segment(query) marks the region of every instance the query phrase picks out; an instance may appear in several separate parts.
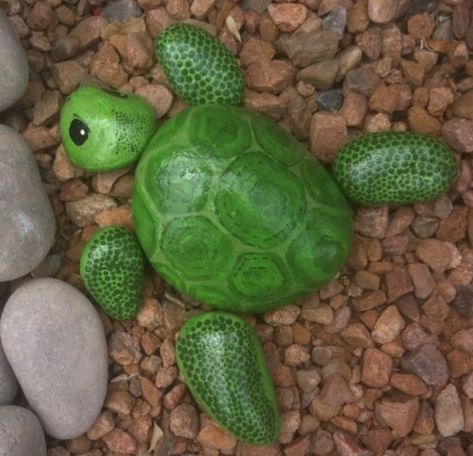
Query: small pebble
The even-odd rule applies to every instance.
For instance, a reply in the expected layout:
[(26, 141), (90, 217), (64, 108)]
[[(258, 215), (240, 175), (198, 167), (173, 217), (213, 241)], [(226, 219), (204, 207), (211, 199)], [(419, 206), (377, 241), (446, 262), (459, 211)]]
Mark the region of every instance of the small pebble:
[(345, 30), (347, 19), (347, 11), (345, 7), (339, 6), (331, 11), (328, 15), (324, 17), (323, 22), (323, 28), (326, 29), (333, 30), (341, 40), (343, 36)]
[(135, 0), (118, 0), (108, 4), (102, 11), (103, 17), (110, 21), (119, 22), (127, 22), (134, 18), (140, 17), (142, 14), (141, 8)]
[(428, 385), (441, 385), (445, 384), (448, 378), (448, 369), (445, 357), (443, 355), (433, 344), (427, 344), (421, 346), (418, 350), (414, 351), (406, 360), (406, 365)]
[(317, 93), (317, 103), (320, 109), (326, 111), (335, 112), (339, 110), (342, 106), (344, 100), (343, 93), (342, 89), (332, 89), (328, 90), (324, 90)]
[(376, 415), (380, 420), (391, 428), (395, 437), (402, 438), (406, 437), (411, 431), (415, 424), (419, 408), (419, 398), (408, 398), (399, 399), (383, 398), (382, 400), (376, 403), (375, 408)]
[(440, 434), (444, 437), (452, 436), (463, 429), (464, 423), (464, 418), (459, 396), (456, 387), (452, 384), (448, 384), (440, 393), (435, 404), (435, 423)]

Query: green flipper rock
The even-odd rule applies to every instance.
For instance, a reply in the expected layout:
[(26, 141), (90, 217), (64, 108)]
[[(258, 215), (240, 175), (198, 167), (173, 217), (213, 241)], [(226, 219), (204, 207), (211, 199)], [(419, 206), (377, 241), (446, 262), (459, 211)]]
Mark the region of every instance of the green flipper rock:
[(108, 315), (118, 320), (131, 319), (136, 315), (142, 301), (144, 274), (144, 256), (135, 236), (125, 228), (117, 226), (110, 226), (97, 231), (88, 242), (82, 252), (80, 264), (80, 273), (86, 287), (92, 296)]
[(106, 171), (126, 167), (139, 159), (147, 143), (156, 130), (156, 121), (155, 114), (151, 106), (142, 98), (138, 96), (95, 87), (81, 87), (68, 97), (62, 109), (60, 119), (60, 133), (66, 151), (70, 159), (75, 165), (90, 171)]
[(165, 123), (151, 140), (136, 169), (132, 202), (132, 211), (137, 236), (148, 259), (161, 276), (180, 291), (216, 308), (242, 312), (266, 312), (309, 294), (333, 278), (342, 266), (348, 254), (352, 238), (352, 222), (350, 209), (338, 186), (325, 169), (303, 146), (271, 120), (243, 108), (206, 105), (187, 109)]
[(396, 132), (382, 132), (361, 136), (345, 145), (336, 155), (333, 165), (333, 174), (347, 197), (354, 203), (361, 206), (378, 206), (388, 204), (409, 204), (432, 199), (447, 191), (457, 173), (458, 166), (449, 148), (434, 137), (414, 133)]
[(225, 312), (208, 312), (192, 318), (181, 328), (176, 346), (177, 363), (193, 396), (201, 408), (215, 421), (232, 433), (237, 439), (251, 444), (260, 445), (271, 443), (278, 437), (280, 422), (277, 402), (260, 343), (253, 329), (241, 318)]
[(234, 56), (218, 39), (199, 27), (183, 23), (176, 23), (169, 26), (157, 36), (155, 43), (156, 56), (164, 71), (173, 90), (190, 105), (212, 104), (229, 105), (238, 105), (242, 102), (244, 83), (242, 73)]

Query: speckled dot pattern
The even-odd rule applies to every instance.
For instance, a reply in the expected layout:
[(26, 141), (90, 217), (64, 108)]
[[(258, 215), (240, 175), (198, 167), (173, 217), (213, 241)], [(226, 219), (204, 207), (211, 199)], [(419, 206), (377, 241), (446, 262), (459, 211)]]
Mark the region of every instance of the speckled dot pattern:
[(241, 318), (225, 312), (208, 312), (192, 318), (181, 328), (176, 347), (178, 365), (192, 394), (203, 410), (238, 439), (251, 444), (267, 444), (273, 442), (279, 434), (279, 413), (274, 391), (266, 365), (261, 346), (253, 329)]
[(457, 173), (457, 165), (453, 155), (446, 145), (435, 138), (415, 133), (397, 132), (383, 132), (360, 136), (346, 145), (337, 153), (333, 165), (333, 174), (347, 197), (354, 203), (361, 206), (378, 206), (388, 204), (409, 204), (433, 199), (448, 190)]
[(142, 292), (144, 277), (144, 256), (135, 236), (125, 228), (117, 226), (110, 226), (102, 229), (95, 233), (86, 245), (81, 255), (80, 268), (81, 276), (87, 289), (92, 296), (108, 315), (115, 319), (122, 320), (134, 318), (142, 301)]
[[(143, 143), (141, 138), (148, 136), (149, 139), (148, 126), (148, 120), (145, 115), (138, 113), (132, 114), (116, 110), (111, 111), (116, 127), (116, 142), (120, 145), (120, 149), (128, 150), (131, 156), (139, 157), (143, 151)], [(129, 134), (131, 130), (134, 134)]]
[(199, 27), (183, 23), (176, 23), (171, 25), (158, 35), (155, 44), (156, 55), (168, 79), (173, 90), (185, 101), (191, 105), (209, 104), (232, 105), (240, 105), (243, 94), (244, 82), (238, 63), (232, 54), (218, 39)]

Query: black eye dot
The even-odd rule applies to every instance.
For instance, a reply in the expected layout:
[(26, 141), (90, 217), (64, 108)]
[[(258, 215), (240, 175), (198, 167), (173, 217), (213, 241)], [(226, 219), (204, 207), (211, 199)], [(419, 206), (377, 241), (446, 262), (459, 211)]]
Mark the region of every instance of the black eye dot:
[(83, 145), (87, 141), (89, 133), (89, 128), (84, 122), (76, 118), (72, 120), (69, 129), (69, 134), (73, 142), (78, 146)]
[(103, 91), (110, 95), (121, 98), (128, 98), (128, 95), (124, 93), (118, 91), (107, 89), (102, 89), (102, 91)]

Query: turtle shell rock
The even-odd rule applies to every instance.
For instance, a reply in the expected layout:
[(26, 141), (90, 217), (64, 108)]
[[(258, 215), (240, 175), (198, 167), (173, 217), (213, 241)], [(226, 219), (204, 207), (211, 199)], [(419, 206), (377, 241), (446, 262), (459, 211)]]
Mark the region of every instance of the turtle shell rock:
[(312, 292), (335, 276), (348, 255), (352, 238), (351, 211), (341, 191), (322, 165), (306, 151), (303, 146), (271, 120), (242, 108), (205, 105), (191, 108), (180, 113), (161, 127), (149, 143), (137, 168), (132, 203), (132, 210), (137, 236), (151, 264), (171, 284), (180, 291), (216, 308), (245, 312), (265, 312), (291, 302)]

